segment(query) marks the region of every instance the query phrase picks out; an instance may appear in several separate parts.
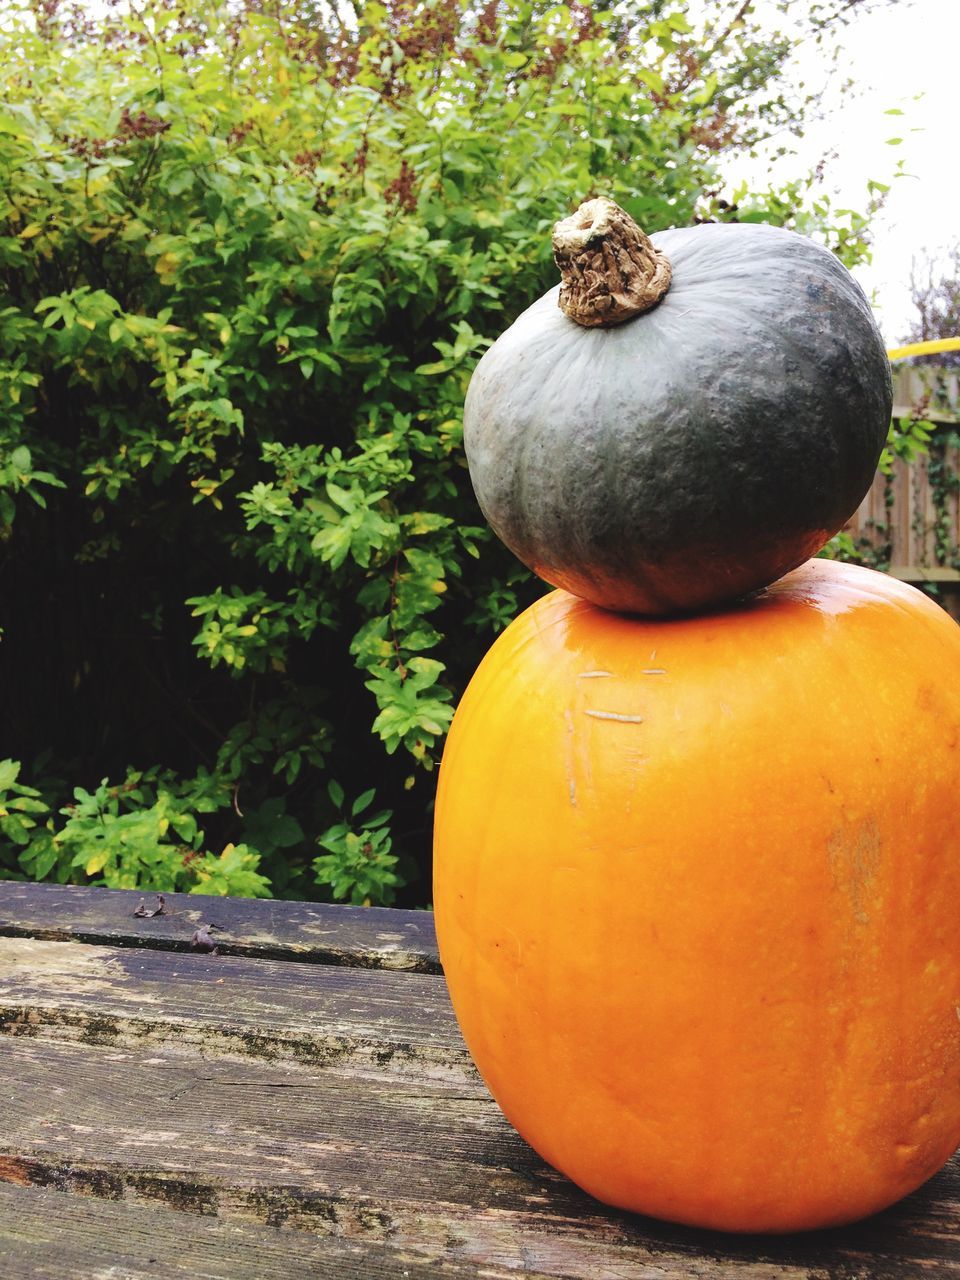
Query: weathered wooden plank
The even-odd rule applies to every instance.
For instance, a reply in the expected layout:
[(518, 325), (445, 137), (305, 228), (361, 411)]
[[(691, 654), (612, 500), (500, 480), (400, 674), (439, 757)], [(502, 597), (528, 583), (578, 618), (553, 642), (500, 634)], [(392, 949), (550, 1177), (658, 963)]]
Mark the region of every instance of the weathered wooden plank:
[[(749, 1240), (707, 1235), (603, 1210), (540, 1161), (503, 1120), (477, 1078), (458, 1033), (442, 980), (435, 975), (4, 937), (0, 941), (0, 1038), (0, 1181), (110, 1210), (120, 1203), (145, 1213), (191, 1214), (214, 1230), (282, 1230), (291, 1238), (290, 1257), (300, 1257), (299, 1240), (334, 1246), (333, 1259), (359, 1276), (378, 1275), (376, 1249), (399, 1250), (436, 1274), (560, 1277), (570, 1280), (742, 1277), (747, 1280), (891, 1280), (895, 1277), (960, 1276), (960, 1172), (954, 1163), (919, 1193), (873, 1221), (843, 1231), (785, 1240)], [(111, 1277), (126, 1275), (125, 1242), (105, 1245)], [(338, 1253), (345, 1240), (373, 1249), (374, 1264)], [(41, 1261), (10, 1276), (72, 1274)], [(320, 1262), (314, 1274), (342, 1274)]]
[(300, 1256), (300, 1238), (362, 1241), (400, 1249), (424, 1263), (473, 1267), (477, 1275), (500, 1275), (505, 1270), (575, 1280), (621, 1277), (677, 1280), (681, 1277), (810, 1280), (960, 1275), (960, 1171), (954, 1163), (916, 1195), (869, 1222), (847, 1229), (779, 1239), (729, 1237), (679, 1228), (602, 1208), (547, 1166), (520, 1140), (489, 1099), (432, 1092), (427, 1084), (357, 1081), (295, 1065), (193, 1063), (174, 1054), (112, 1054), (96, 1047), (12, 1039), (0, 1044), (0, 1095), (8, 1101), (0, 1143), (0, 1180), (149, 1208), (165, 1207), (241, 1228), (282, 1226), (290, 1231), (290, 1256)]
[(936, 582), (941, 583), (960, 583), (960, 570), (942, 566), (905, 565), (891, 568), (889, 572), (891, 577), (910, 583)]
[(893, 417), (912, 417), (916, 415), (933, 422), (955, 423), (960, 420), (960, 379), (955, 369), (932, 365), (920, 365), (896, 363), (893, 374), (894, 396)]
[[(106, 1201), (9, 1184), (0, 1186), (0, 1273), (8, 1280), (175, 1280), (349, 1280), (431, 1280), (435, 1277), (468, 1280), (478, 1275), (476, 1266), (440, 1259), (426, 1264), (409, 1250), (362, 1239), (314, 1238), (307, 1234), (219, 1221), (184, 1212), (122, 1201)], [(516, 1272), (500, 1267), (483, 1271), (490, 1280), (508, 1280)]]
[[(167, 894), (164, 914), (143, 919), (133, 914), (143, 895), (133, 891), (0, 880), (0, 935), (181, 951), (190, 951), (193, 934), (202, 923), (215, 926), (212, 935), (221, 954), (280, 959), (293, 959), (303, 962), (433, 973), (441, 972), (431, 912), (375, 908), (358, 908), (312, 903)], [(155, 909), (156, 894), (146, 895), (146, 909)]]
[[(933, 488), (930, 481), (930, 468), (936, 456), (919, 455), (910, 465), (896, 458), (889, 479), (878, 473), (862, 503), (845, 527), (855, 540), (864, 539), (878, 549), (889, 543), (890, 569), (892, 575), (911, 582), (952, 582), (958, 579), (950, 564), (942, 565), (937, 561), (945, 557), (949, 561), (949, 547), (938, 547), (938, 528), (942, 515), (944, 519), (942, 532), (948, 544), (955, 546), (960, 539), (960, 504), (956, 493), (946, 493), (944, 512), (938, 511)], [(945, 452), (945, 462), (954, 473), (960, 465), (960, 451), (951, 447)]]
[[(0, 1041), (0, 1096), (5, 1100), (0, 1149), (8, 1159), (11, 1152), (54, 1151), (91, 1165), (118, 1159), (125, 1168), (179, 1171), (204, 1165), (241, 1183), (295, 1186), (332, 1168), (334, 1185), (342, 1186), (347, 1175), (360, 1186), (370, 1175), (396, 1184), (393, 1189), (409, 1191), (417, 1177), (417, 1161), (442, 1161), (446, 1166), (468, 1160), (538, 1178), (546, 1167), (508, 1124), (486, 1091), (459, 1092), (425, 1081), (374, 1079), (293, 1064), (197, 1060), (159, 1051), (112, 1052), (83, 1045), (11, 1037)], [(471, 1175), (460, 1170), (450, 1185), (452, 1198), (463, 1201)], [(169, 1199), (188, 1195), (188, 1188), (171, 1185)], [(392, 1168), (379, 1168), (391, 1155), (404, 1158)], [(432, 1194), (437, 1185), (432, 1174), (422, 1184)]]
[(376, 1075), (408, 1074), (456, 1083), (460, 1087), (481, 1088), (452, 1012), (443, 978), (435, 975), (279, 961), (74, 944), (16, 937), (0, 937), (0, 1033), (95, 1043), (116, 1048), (170, 1046), (187, 1054), (296, 1061)]
[(908, 1201), (856, 1228), (784, 1239), (748, 1239), (691, 1231), (604, 1209), (543, 1163), (512, 1130), (490, 1099), (446, 1094), (401, 1081), (372, 1084), (300, 1067), (208, 1062), (200, 1067), (177, 1056), (118, 1055), (90, 1046), (12, 1040), (0, 1046), (0, 1094), (7, 1102), (0, 1144), (0, 1180), (150, 1207), (163, 1206), (242, 1225), (283, 1226), (306, 1233), (399, 1246), (424, 1261), (461, 1263), (584, 1280), (605, 1276), (745, 1276), (751, 1279), (815, 1277), (960, 1275), (960, 1172), (954, 1164)]

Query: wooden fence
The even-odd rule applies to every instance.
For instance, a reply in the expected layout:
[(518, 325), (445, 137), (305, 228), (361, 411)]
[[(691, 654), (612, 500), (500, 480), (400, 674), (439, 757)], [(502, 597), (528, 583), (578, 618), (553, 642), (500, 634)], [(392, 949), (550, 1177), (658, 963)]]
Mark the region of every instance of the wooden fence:
[(894, 373), (894, 416), (901, 418), (918, 417), (933, 426), (929, 452), (909, 463), (896, 459), (889, 477), (879, 473), (860, 507), (845, 528), (867, 563), (873, 563), (901, 579), (929, 587), (954, 616), (960, 617), (960, 451), (951, 441), (960, 428), (960, 369), (901, 366)]

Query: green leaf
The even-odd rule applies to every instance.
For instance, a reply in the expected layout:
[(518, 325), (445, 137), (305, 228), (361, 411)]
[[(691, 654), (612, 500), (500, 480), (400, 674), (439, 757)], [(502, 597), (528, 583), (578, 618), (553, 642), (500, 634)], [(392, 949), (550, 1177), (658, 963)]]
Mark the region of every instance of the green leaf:
[(8, 791), (16, 782), (20, 772), (21, 766), (20, 762), (10, 759), (0, 760), (0, 793)]
[(59, 851), (51, 840), (48, 845), (38, 854), (32, 864), (32, 873), (36, 881), (42, 881), (50, 872), (58, 861)]
[(103, 869), (109, 858), (109, 851), (105, 848), (96, 851), (93, 855), (88, 858), (84, 866), (85, 873), (90, 877)]
[(351, 816), (355, 817), (368, 808), (375, 795), (375, 789), (371, 788), (356, 798), (351, 807)]

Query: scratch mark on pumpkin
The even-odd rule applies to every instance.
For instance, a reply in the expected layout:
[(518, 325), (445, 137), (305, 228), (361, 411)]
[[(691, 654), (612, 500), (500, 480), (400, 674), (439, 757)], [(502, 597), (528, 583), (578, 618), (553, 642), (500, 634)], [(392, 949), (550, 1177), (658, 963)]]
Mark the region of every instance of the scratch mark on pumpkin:
[(875, 820), (869, 818), (853, 831), (837, 831), (830, 839), (827, 850), (830, 867), (836, 886), (849, 897), (855, 922), (862, 925), (869, 923), (870, 917), (867, 908), (880, 865), (882, 853), (880, 836)]
[(581, 673), (577, 678), (584, 678), (588, 679), (604, 677), (612, 677), (613, 673), (605, 670), (594, 670)]
[(571, 806), (576, 807), (576, 790), (574, 744), (575, 725), (572, 710), (568, 708), (563, 712), (567, 731), (565, 739), (565, 770), (568, 782), (568, 790), (569, 802)]
[(668, 673), (665, 668), (647, 668), (642, 670), (642, 674), (647, 675), (664, 675)]
[(610, 720), (627, 723), (643, 723), (643, 717), (636, 715), (627, 714), (596, 709), (585, 709), (585, 714), (598, 719)]

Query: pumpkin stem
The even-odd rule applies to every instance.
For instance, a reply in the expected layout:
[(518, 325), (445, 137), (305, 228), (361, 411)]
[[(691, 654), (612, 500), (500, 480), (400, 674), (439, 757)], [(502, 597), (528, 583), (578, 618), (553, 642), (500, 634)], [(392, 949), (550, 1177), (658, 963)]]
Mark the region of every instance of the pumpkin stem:
[(559, 305), (566, 315), (584, 327), (613, 326), (624, 322), (654, 307), (669, 289), (672, 271), (670, 262), (623, 209), (610, 199), (601, 197), (583, 203), (571, 217), (557, 223), (553, 230), (554, 257), (562, 276)]

